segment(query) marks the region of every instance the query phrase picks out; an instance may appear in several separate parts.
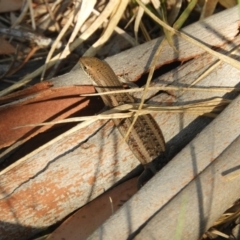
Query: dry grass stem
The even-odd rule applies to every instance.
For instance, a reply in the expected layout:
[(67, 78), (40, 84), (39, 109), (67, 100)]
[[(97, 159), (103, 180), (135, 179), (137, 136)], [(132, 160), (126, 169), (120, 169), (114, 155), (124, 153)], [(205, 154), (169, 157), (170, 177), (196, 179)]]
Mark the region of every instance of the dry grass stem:
[[(154, 87), (149, 87), (148, 90), (154, 90), (173, 91), (187, 91), (206, 92), (222, 92), (226, 93), (231, 92), (239, 92), (240, 90), (240, 88), (228, 87), (195, 87), (191, 88), (187, 87), (180, 87), (168, 86), (164, 87), (152, 86)], [(106, 92), (100, 93), (82, 94), (79, 96), (85, 96), (83, 97), (90, 96), (98, 96), (116, 94), (127, 93), (140, 92), (144, 91), (144, 88), (132, 88), (134, 89), (129, 89), (117, 90)]]
[(216, 98), (210, 100), (202, 101), (194, 103), (186, 104), (178, 106), (158, 106), (150, 104), (143, 104), (141, 110), (139, 110), (139, 103), (127, 104), (121, 105), (97, 115), (93, 116), (87, 116), (71, 118), (61, 120), (36, 124), (28, 124), (23, 126), (19, 126), (15, 128), (41, 126), (59, 124), (64, 123), (86, 121), (93, 121), (110, 119), (127, 118), (132, 117), (132, 113), (138, 113), (138, 115), (142, 115), (147, 114), (160, 112), (175, 113), (182, 113), (195, 114), (200, 115), (207, 114), (213, 111), (216, 112), (220, 112), (227, 105), (232, 101), (220, 98)]
[[(218, 60), (214, 63), (202, 74), (192, 83), (190, 84), (189, 88), (193, 86), (194, 85), (195, 85), (202, 80), (215, 69), (216, 69), (216, 67), (220, 65), (223, 62), (220, 60)], [(227, 52), (227, 56), (231, 56), (229, 55), (236, 53), (238, 50), (239, 52), (239, 45), (235, 47), (230, 51), (229, 52), (228, 54)]]
[(128, 4), (128, 0), (123, 0), (118, 3), (119, 5), (114, 9), (117, 9), (116, 13), (111, 17), (105, 30), (101, 37), (85, 52), (83, 56), (95, 56), (95, 55), (100, 48), (110, 37), (114, 31), (115, 28), (119, 22)]

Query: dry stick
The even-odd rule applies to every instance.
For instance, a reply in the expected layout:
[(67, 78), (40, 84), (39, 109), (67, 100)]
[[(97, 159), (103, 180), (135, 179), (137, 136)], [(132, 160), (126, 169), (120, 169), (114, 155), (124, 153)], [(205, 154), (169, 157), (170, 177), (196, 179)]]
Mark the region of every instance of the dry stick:
[[(3, 59), (0, 59), (0, 63), (4, 63), (8, 62), (12, 60), (12, 57), (7, 57)], [(41, 57), (45, 55), (46, 54), (42, 52), (40, 53), (36, 53), (35, 56), (37, 57)], [(20, 60), (27, 58), (24, 56), (16, 56), (18, 57), (15, 59)]]
[(7, 71), (1, 75), (0, 74), (0, 78), (2, 81), (4, 77), (8, 75), (9, 75), (9, 74), (11, 71), (13, 67), (14, 66), (18, 56), (19, 49), (19, 45), (18, 44), (15, 50), (15, 52), (12, 58), (11, 58), (12, 60), (9, 66)]
[(34, 46), (31, 50), (27, 55), (21, 64), (15, 68), (11, 70), (8, 74), (11, 75), (13, 74), (23, 67), (28, 61), (36, 52), (39, 48), (38, 46)]

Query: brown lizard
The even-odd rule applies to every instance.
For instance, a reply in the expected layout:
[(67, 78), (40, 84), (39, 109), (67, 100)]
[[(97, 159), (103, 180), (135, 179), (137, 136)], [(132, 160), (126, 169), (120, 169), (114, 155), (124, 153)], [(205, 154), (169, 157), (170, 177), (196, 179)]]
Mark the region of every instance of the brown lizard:
[[(127, 143), (129, 147), (133, 153), (140, 162), (145, 168), (145, 170), (139, 178), (139, 187), (143, 185), (149, 177), (149, 173), (155, 174), (156, 170), (152, 165), (152, 161), (165, 153), (166, 148), (164, 138), (161, 130), (158, 125), (154, 119), (150, 114), (138, 116), (137, 120), (134, 125), (127, 139)], [(83, 57), (79, 60), (82, 70), (89, 76), (93, 82), (94, 86), (99, 93), (108, 91), (112, 91), (122, 89), (122, 84), (110, 66), (105, 62), (93, 57)], [(106, 106), (111, 107), (115, 107), (123, 104), (130, 103), (135, 103), (134, 98), (130, 94), (126, 93), (117, 93), (119, 94), (103, 95), (101, 96)], [(132, 122), (132, 117), (124, 119), (113, 119), (114, 123), (120, 132), (123, 137), (124, 137), (126, 133)], [(161, 165), (163, 165), (167, 162), (163, 161)]]

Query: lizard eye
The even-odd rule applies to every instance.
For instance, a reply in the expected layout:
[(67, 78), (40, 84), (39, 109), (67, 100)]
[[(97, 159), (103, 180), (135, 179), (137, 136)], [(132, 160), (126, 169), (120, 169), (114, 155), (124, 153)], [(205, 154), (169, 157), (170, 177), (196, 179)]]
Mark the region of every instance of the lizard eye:
[(87, 70), (87, 67), (84, 65), (82, 65), (82, 69), (85, 70)]

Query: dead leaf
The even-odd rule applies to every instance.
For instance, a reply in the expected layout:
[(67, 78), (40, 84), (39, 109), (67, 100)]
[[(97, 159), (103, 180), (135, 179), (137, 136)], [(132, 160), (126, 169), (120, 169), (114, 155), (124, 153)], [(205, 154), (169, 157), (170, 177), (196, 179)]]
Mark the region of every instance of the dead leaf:
[(23, 0), (1, 0), (0, 3), (0, 12), (9, 12), (13, 11), (20, 10), (23, 3)]
[(57, 239), (66, 239), (70, 240), (79, 239), (85, 239), (106, 220), (124, 204), (131, 196), (137, 192), (137, 178), (134, 178), (106, 192), (83, 207), (76, 212), (63, 222), (46, 240)]
[[(12, 46), (9, 42), (4, 39), (5, 38), (0, 37), (0, 55), (11, 54), (13, 54), (15, 51), (15, 47)], [(0, 5), (1, 5), (1, 1), (0, 0)], [(1, 6), (0, 7), (1, 9)]]
[(49, 83), (45, 82), (10, 95), (9, 96), (0, 98), (0, 102), (4, 102), (19, 98), (20, 100), (7, 105), (0, 106), (0, 112), (1, 116), (0, 123), (0, 148), (6, 147), (24, 138), (25, 141), (31, 138), (41, 132), (45, 131), (52, 126), (36, 127), (29, 127), (14, 129), (16, 127), (34, 123), (40, 123), (46, 121), (50, 121), (63, 119), (71, 115), (84, 108), (88, 105), (89, 101), (86, 97), (80, 97), (79, 94), (94, 92), (93, 87), (81, 86), (72, 86), (57, 88), (51, 88)]

